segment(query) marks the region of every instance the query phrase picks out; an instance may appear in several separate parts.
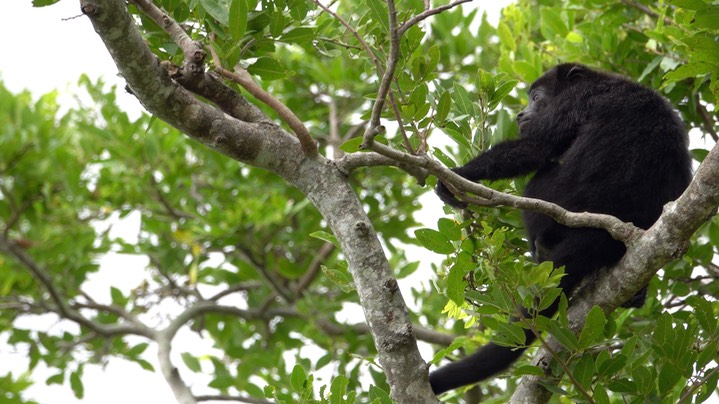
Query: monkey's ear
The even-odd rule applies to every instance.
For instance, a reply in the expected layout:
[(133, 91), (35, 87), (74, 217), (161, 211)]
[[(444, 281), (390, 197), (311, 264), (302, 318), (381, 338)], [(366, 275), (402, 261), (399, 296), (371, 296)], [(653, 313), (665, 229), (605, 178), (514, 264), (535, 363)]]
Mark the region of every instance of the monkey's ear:
[(582, 77), (586, 74), (587, 70), (588, 69), (584, 66), (580, 65), (573, 65), (566, 74), (565, 77), (568, 79), (570, 79)]

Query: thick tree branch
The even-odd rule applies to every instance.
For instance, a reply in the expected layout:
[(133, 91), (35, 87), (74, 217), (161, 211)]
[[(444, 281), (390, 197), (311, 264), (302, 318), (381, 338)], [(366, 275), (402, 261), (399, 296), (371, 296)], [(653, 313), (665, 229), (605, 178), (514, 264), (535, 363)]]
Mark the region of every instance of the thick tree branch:
[[(649, 282), (659, 268), (682, 255), (693, 233), (709, 218), (716, 214), (719, 203), (719, 145), (716, 145), (702, 163), (687, 190), (674, 202), (667, 205), (664, 212), (653, 226), (630, 243), (623, 259), (610, 270), (600, 274), (573, 297), (568, 313), (568, 317), (571, 329), (577, 333), (582, 329), (587, 315), (593, 306), (599, 306), (606, 314), (610, 313), (638, 292), (641, 287)], [(557, 383), (549, 375), (551, 358), (550, 349), (559, 352), (564, 349), (553, 337), (547, 339), (548, 348), (541, 348), (535, 357), (533, 363), (545, 370), (547, 377), (525, 376), (512, 397), (512, 403), (545, 402), (551, 394), (538, 383)]]
[[(320, 156), (309, 158), (302, 152), (297, 139), (273, 124), (243, 122), (195, 98), (190, 92), (173, 82), (143, 41), (125, 7), (124, 0), (80, 0), (82, 10), (89, 18), (133, 92), (149, 111), (198, 141), (234, 159), (271, 170), (295, 186), (311, 200), (323, 216), (338, 240), (349, 265), (366, 318), (375, 341), (379, 361), (391, 386), (393, 400), (402, 403), (436, 402), (427, 380), (427, 367), (419, 354), (406, 307), (377, 235), (362, 205), (346, 179), (331, 162)], [(191, 400), (189, 392), (183, 385), (169, 359), (169, 328), (159, 353), (163, 372), (179, 400)]]
[[(148, 0), (130, 0), (166, 31), (177, 45), (182, 49), (185, 56), (185, 65), (181, 68), (182, 72), (177, 74), (178, 81), (185, 87), (205, 74), (202, 64), (206, 56), (201, 43), (192, 40), (184, 31), (181, 26), (163, 11)], [(309, 156), (315, 156), (318, 152), (317, 147), (308, 130), (295, 114), (281, 102), (266, 92), (254, 82), (248, 73), (243, 69), (238, 73), (233, 73), (224, 69), (217, 55), (213, 51), (213, 59), (219, 73), (225, 77), (238, 83), (254, 96), (275, 110), (286, 123), (290, 126), (300, 142), (304, 153)], [(205, 95), (210, 95), (209, 99), (214, 101), (215, 95), (211, 92), (205, 92)], [(182, 80), (182, 76), (187, 76), (190, 80)], [(233, 91), (227, 87), (221, 94), (226, 91)], [(230, 107), (226, 105), (224, 109)]]

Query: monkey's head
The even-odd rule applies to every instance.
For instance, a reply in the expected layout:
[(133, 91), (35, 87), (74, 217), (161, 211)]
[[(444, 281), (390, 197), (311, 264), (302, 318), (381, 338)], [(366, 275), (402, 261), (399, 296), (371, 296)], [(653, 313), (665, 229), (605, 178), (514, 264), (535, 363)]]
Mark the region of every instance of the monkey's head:
[(548, 71), (531, 85), (528, 92), (528, 106), (517, 115), (516, 119), (522, 137), (531, 136), (533, 131), (538, 130), (550, 131), (555, 130), (566, 130), (580, 124), (586, 119), (590, 110), (589, 105), (591, 95), (596, 93), (597, 85), (605, 80), (605, 75), (580, 64), (567, 63), (558, 65)]

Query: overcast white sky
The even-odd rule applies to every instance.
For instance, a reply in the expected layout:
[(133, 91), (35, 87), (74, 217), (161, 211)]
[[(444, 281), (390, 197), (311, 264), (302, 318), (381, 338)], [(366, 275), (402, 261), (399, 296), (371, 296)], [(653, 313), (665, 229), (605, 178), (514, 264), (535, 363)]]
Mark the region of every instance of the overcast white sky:
[[(89, 21), (85, 17), (71, 18), (81, 15), (78, 0), (63, 0), (53, 6), (42, 8), (31, 8), (31, 0), (0, 0), (0, 36), (3, 44), (0, 59), (0, 79), (14, 93), (28, 88), (36, 96), (56, 89), (65, 94), (61, 101), (69, 103), (74, 102), (71, 96), (80, 75), (84, 73), (93, 78), (103, 77), (107, 83), (118, 85), (117, 99), (125, 110), (137, 113), (140, 109), (139, 103), (122, 89), (125, 83), (116, 75), (117, 71), (101, 41), (95, 34)], [(114, 359), (107, 368), (87, 367), (83, 379), (85, 387), (85, 399), (81, 401), (75, 399), (69, 386), (45, 386), (44, 379), (55, 373), (37, 372), (35, 384), (25, 398), (32, 398), (43, 404), (101, 403), (106, 404), (159, 404), (176, 402), (162, 376), (142, 370), (138, 365)], [(130, 280), (124, 285), (117, 285), (122, 280), (137, 279), (144, 264), (138, 262), (124, 261), (110, 270), (111, 261), (102, 273), (120, 274), (120, 278), (96, 280), (100, 284), (104, 282), (126, 290), (135, 285)], [(16, 376), (26, 370), (27, 359), (24, 353), (14, 351), (0, 340), (0, 377), (10, 371)], [(475, 2), (478, 6), (486, 8), (491, 20), (495, 20), (501, 7), (511, 2), (507, 0)], [(49, 323), (54, 330), (59, 330), (59, 326), (54, 323)], [(192, 339), (192, 335), (183, 335), (184, 340)], [(146, 358), (154, 363), (154, 355)], [(102, 285), (105, 291), (110, 285)]]

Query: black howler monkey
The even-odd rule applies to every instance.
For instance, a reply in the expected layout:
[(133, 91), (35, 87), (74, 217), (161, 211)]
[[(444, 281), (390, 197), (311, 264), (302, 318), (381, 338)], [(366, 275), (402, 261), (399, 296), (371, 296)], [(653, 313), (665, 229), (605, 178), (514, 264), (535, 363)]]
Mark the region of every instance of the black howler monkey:
[[(691, 179), (691, 162), (687, 147), (687, 134), (681, 119), (668, 102), (656, 92), (619, 76), (596, 71), (577, 64), (561, 64), (551, 69), (532, 84), (529, 90), (527, 107), (517, 115), (520, 139), (502, 142), (454, 171), (469, 180), (496, 179), (514, 177), (536, 172), (525, 188), (524, 196), (553, 202), (570, 211), (610, 214), (644, 229), (649, 228), (660, 215), (664, 204), (675, 199), (684, 191)], [(591, 228), (569, 228), (542, 214), (526, 211), (523, 216), (528, 236), (529, 248), (537, 262), (552, 261), (556, 267), (565, 266), (565, 274), (560, 285), (569, 296), (585, 275), (617, 263), (625, 253), (625, 244), (615, 240), (604, 230)], [(522, 349), (511, 349), (489, 343), (470, 356), (442, 367), (430, 374), (431, 385), (436, 394), (486, 379), (505, 369), (522, 354)], [(465, 207), (440, 181), (435, 191), (444, 202), (456, 207)], [(640, 293), (628, 304), (637, 307), (643, 304), (644, 293)], [(556, 310), (556, 304), (541, 314), (551, 316)], [(527, 344), (531, 343), (535, 337), (527, 331)]]

